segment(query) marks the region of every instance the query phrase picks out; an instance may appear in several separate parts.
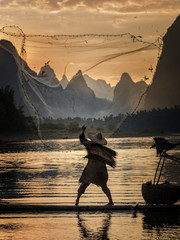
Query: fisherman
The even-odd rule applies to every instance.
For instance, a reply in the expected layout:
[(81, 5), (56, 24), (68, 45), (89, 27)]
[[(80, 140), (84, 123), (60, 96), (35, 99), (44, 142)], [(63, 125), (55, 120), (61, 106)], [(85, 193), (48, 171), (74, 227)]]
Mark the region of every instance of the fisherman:
[(116, 163), (114, 159), (117, 153), (113, 150), (104, 146), (108, 143), (107, 142), (105, 138), (103, 137), (101, 133), (93, 134), (88, 134), (88, 138), (92, 141), (87, 140), (84, 133), (86, 129), (86, 126), (82, 126), (81, 132), (79, 137), (81, 144), (83, 144), (86, 148), (88, 155), (84, 158), (88, 158), (88, 162), (79, 180), (81, 183), (80, 187), (79, 187), (76, 201), (75, 205), (78, 206), (80, 197), (85, 191), (88, 186), (92, 183), (98, 186), (101, 186), (102, 190), (106, 195), (109, 201), (110, 202), (106, 205), (114, 205), (109, 188), (107, 187), (108, 175), (106, 164), (110, 165), (113, 169), (116, 165)]

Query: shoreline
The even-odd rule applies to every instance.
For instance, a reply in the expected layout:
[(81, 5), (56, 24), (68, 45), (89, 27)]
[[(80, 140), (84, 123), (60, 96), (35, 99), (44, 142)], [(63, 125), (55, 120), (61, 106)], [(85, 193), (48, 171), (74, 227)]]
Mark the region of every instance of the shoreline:
[[(62, 134), (56, 133), (42, 134), (42, 139), (40, 139), (36, 133), (1, 133), (0, 136), (0, 144), (14, 142), (21, 142), (39, 140), (49, 140), (68, 139), (78, 139), (79, 137), (79, 133), (77, 133), (71, 134), (73, 133)], [(123, 133), (110, 137), (107, 135), (109, 134), (105, 134), (103, 135), (107, 138), (116, 138), (143, 137), (158, 137), (156, 136), (163, 137), (171, 137), (169, 136), (176, 137), (180, 137), (180, 133), (141, 133), (135, 132), (133, 133)]]

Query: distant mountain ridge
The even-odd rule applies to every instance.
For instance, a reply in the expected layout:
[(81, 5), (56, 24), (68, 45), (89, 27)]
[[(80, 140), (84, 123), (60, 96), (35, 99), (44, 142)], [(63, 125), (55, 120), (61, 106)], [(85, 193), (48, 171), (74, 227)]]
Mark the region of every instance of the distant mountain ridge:
[(88, 86), (82, 74), (82, 71), (80, 70), (75, 74), (77, 75), (74, 75), (70, 82), (68, 84), (66, 88), (66, 91), (71, 92), (71, 94), (78, 94), (86, 98), (86, 97), (89, 98), (89, 97), (91, 98), (95, 98), (95, 95), (92, 89), (88, 87)]
[[(120, 113), (125, 113), (131, 109), (135, 108), (138, 103), (139, 100), (141, 95), (144, 93), (147, 87), (147, 85), (144, 81), (136, 82), (137, 83), (133, 82), (133, 81), (128, 73), (123, 73), (120, 80), (116, 86), (114, 90), (114, 98), (113, 98), (111, 106), (108, 111), (110, 112), (108, 113), (116, 116)], [(142, 100), (138, 109), (143, 108), (143, 102)]]
[[(27, 72), (32, 74), (33, 78), (30, 78), (28, 73), (27, 76), (27, 80), (23, 79), (23, 88), (19, 81), (18, 76), (19, 67), (18, 63), (23, 61), (18, 54), (12, 43), (5, 40), (1, 40), (0, 43), (0, 87), (4, 87), (8, 85), (15, 90), (15, 100), (16, 104), (24, 106), (24, 111), (27, 116), (29, 108), (32, 115), (36, 114), (32, 111), (31, 106), (35, 107), (41, 117), (50, 117), (57, 118), (74, 117), (79, 116), (88, 118), (89, 117), (102, 117), (104, 109), (110, 104), (108, 100), (96, 98), (94, 93), (87, 85), (82, 75), (82, 73), (80, 70), (68, 83), (66, 89), (63, 89), (52, 68), (48, 65), (43, 66), (40, 71), (38, 75), (34, 72), (28, 67), (27, 63), (24, 63)], [(50, 86), (48, 78), (53, 86), (53, 87)], [(24, 96), (29, 96), (28, 97), (28, 101)], [(6, 50), (11, 49), (11, 52)], [(30, 105), (27, 104), (29, 101)], [(25, 71), (24, 75), (27, 73)], [(25, 91), (25, 95), (23, 93)]]
[(101, 79), (99, 79), (95, 80), (86, 74), (84, 76), (85, 81), (86, 81), (88, 86), (93, 90), (96, 96), (96, 97), (101, 98), (108, 98), (106, 99), (111, 100), (113, 99), (114, 87), (111, 87), (111, 85), (106, 83), (106, 81)]
[[(105, 116), (110, 114), (117, 115), (129, 111), (132, 107), (132, 103), (134, 103), (135, 99), (139, 97), (139, 91), (135, 84), (127, 73), (123, 74), (120, 81), (114, 89), (103, 80), (94, 80), (87, 75), (83, 76), (81, 71), (79, 71), (74, 75), (70, 81), (68, 81), (65, 75), (61, 81), (58, 80), (52, 68), (47, 63), (42, 67), (38, 75), (30, 69), (26, 63), (25, 63), (27, 70), (35, 77), (30, 81), (24, 81), (24, 85), (30, 102), (35, 106), (38, 112), (41, 117), (50, 117), (56, 118), (60, 117), (64, 118), (69, 116), (74, 117), (78, 116), (83, 117), (94, 117), (96, 118)], [(4, 54), (3, 58), (10, 61), (8, 64), (9, 68), (15, 69), (12, 73), (12, 75), (8, 75), (8, 72), (2, 68), (2, 80), (7, 74), (7, 78), (5, 82), (15, 89), (16, 94), (15, 98), (16, 102), (20, 102), (24, 105), (25, 113), (27, 114), (29, 108), (24, 100), (21, 87), (18, 80), (17, 73), (18, 69), (15, 62), (10, 54), (0, 48), (0, 53)], [(92, 89), (88, 85), (89, 81), (96, 89), (100, 89), (99, 93), (102, 98), (98, 97)], [(113, 89), (114, 96), (112, 101), (107, 99), (111, 96), (109, 95), (106, 100), (106, 94), (103, 95), (103, 92), (112, 94)], [(4, 44), (13, 45), (9, 42), (5, 41), (6, 42), (0, 41), (0, 45)], [(62, 88), (61, 82), (64, 78), (65, 84)], [(49, 86), (49, 79), (53, 87)], [(3, 81), (1, 81), (0, 86), (3, 86)], [(41, 81), (36, 81), (37, 78)], [(33, 114), (32, 109), (30, 114)]]
[(62, 76), (62, 80), (61, 78), (60, 83), (64, 90), (67, 86), (69, 81), (68, 80), (65, 74)]
[[(88, 87), (94, 92), (97, 98), (112, 100), (113, 97), (114, 87), (111, 87), (111, 85), (106, 83), (106, 81), (101, 79), (98, 79), (96, 80), (90, 77), (86, 74), (82, 76), (84, 78), (86, 82)], [(38, 75), (39, 76), (47, 76), (51, 79), (53, 79), (58, 80), (63, 88), (64, 89), (68, 86), (69, 82), (65, 74), (63, 75), (61, 80), (59, 81), (56, 76), (53, 69), (47, 64), (45, 64), (41, 69)]]
[[(47, 63), (43, 66), (38, 74), (31, 70), (26, 62), (21, 59), (12, 43), (6, 40), (0, 40), (0, 87), (4, 87), (8, 85), (14, 89), (15, 93), (15, 101), (17, 106), (23, 105), (25, 114), (28, 114), (29, 107), (27, 103), (29, 101), (34, 105), (41, 117), (50, 117), (57, 118), (76, 117), (78, 116), (83, 118), (93, 117), (97, 118), (109, 115), (117, 115), (120, 113), (127, 113), (136, 107), (141, 97), (147, 89), (147, 85), (144, 81), (134, 82), (128, 73), (123, 73), (119, 81), (115, 87), (112, 87), (103, 80), (95, 80), (87, 75), (83, 75), (80, 69), (69, 82), (67, 78), (64, 74), (61, 81), (58, 80), (54, 71)], [(157, 65), (152, 84), (150, 85), (146, 95), (140, 103), (138, 110), (143, 109), (148, 110), (154, 108), (172, 107), (175, 105), (180, 105), (180, 69), (179, 65), (180, 57), (180, 15), (168, 30), (163, 39), (164, 43), (163, 49)], [(20, 83), (18, 78), (21, 62), (25, 67), (24, 75), (28, 78)], [(24, 89), (25, 87), (28, 98), (24, 99)], [(30, 114), (34, 115), (32, 109)]]

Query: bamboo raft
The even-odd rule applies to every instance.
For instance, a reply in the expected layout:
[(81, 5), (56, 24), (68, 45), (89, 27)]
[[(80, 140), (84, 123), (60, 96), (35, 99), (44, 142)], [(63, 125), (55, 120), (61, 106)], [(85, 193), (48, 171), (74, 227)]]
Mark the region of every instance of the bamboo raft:
[(92, 211), (120, 211), (124, 210), (129, 211), (131, 210), (136, 211), (140, 211), (153, 210), (157, 211), (161, 210), (165, 211), (166, 210), (170, 210), (170, 211), (174, 209), (178, 211), (180, 211), (180, 204), (170, 205), (144, 205), (146, 204), (140, 205), (119, 205), (109, 206), (97, 205), (85, 206), (60, 205), (44, 205), (24, 204), (10, 204), (6, 203), (6, 204), (1, 203), (0, 206), (0, 213), (19, 213), (17, 212), (26, 213), (30, 212), (33, 213), (62, 212), (73, 211), (77, 212)]

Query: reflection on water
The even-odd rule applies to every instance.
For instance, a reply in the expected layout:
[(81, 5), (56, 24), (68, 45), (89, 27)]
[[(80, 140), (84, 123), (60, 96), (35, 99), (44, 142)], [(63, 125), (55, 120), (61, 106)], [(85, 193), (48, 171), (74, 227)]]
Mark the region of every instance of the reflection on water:
[(176, 210), (172, 210), (174, 211), (164, 211), (158, 212), (148, 211), (144, 213), (143, 220), (143, 225), (144, 233), (147, 235), (151, 235), (152, 239), (177, 239), (177, 240), (180, 239), (180, 212)]
[(180, 236), (179, 226), (180, 226), (179, 212), (170, 212), (166, 211), (157, 213), (150, 211), (143, 213), (138, 212), (136, 218), (133, 217), (133, 212), (129, 211), (120, 211), (118, 212), (100, 212), (92, 213), (94, 212), (84, 213), (67, 213), (35, 214), (2, 214), (0, 217), (0, 239), (5, 240), (13, 239), (14, 240), (37, 240), (41, 239), (46, 240), (70, 240), (68, 239), (81, 240), (85, 239), (92, 240), (130, 240), (128, 239), (137, 240), (178, 240)]
[[(76, 197), (76, 192), (79, 185), (78, 180), (87, 161), (83, 158), (86, 153), (84, 147), (79, 144), (79, 140), (74, 139), (72, 140), (63, 140), (45, 141), (45, 146), (41, 141), (37, 141), (9, 144), (0, 148), (0, 195), (2, 200), (10, 203), (53, 204), (62, 204), (70, 205), (74, 204)], [(150, 240), (154, 239), (163, 240), (179, 239), (179, 216), (179, 212), (155, 212), (147, 211), (143, 213), (137, 212), (136, 216), (132, 211), (121, 211), (117, 212), (73, 213), (31, 214), (0, 214), (0, 240), (32, 240), (41, 239), (46, 240), (65, 239), (107, 239), (114, 240), (121, 239)], [(108, 167), (109, 177), (108, 185), (111, 190), (113, 199), (116, 204), (129, 204), (144, 203), (141, 193), (141, 184), (145, 182), (153, 179), (158, 161), (154, 149), (150, 149), (152, 142), (152, 138), (123, 138), (121, 139), (108, 139), (108, 146), (114, 149), (118, 152), (117, 159), (117, 167), (114, 169)], [(91, 184), (81, 199), (80, 205), (105, 204), (107, 200), (100, 188)], [(167, 180), (176, 183), (180, 183), (180, 175), (179, 177), (180, 164), (167, 159), (161, 181)], [(180, 149), (170, 152), (179, 157), (180, 153)]]
[(96, 240), (94, 239), (98, 240), (109, 239), (108, 235), (108, 231), (110, 226), (111, 218), (111, 213), (107, 213), (103, 215), (105, 215), (102, 224), (102, 226), (99, 226), (95, 225), (94, 221), (90, 224), (97, 229), (95, 230), (93, 230), (91, 225), (91, 228), (89, 228), (87, 221), (88, 220), (83, 219), (82, 214), (78, 213), (77, 212), (78, 224), (81, 235), (82, 240), (83, 239), (87, 239), (92, 240), (90, 239)]
[(153, 229), (158, 229), (162, 228), (166, 226), (175, 226), (180, 224), (179, 211), (175, 210), (176, 209), (172, 209), (169, 211), (146, 211), (144, 212), (143, 223), (143, 228), (146, 229), (150, 229), (155, 228)]

